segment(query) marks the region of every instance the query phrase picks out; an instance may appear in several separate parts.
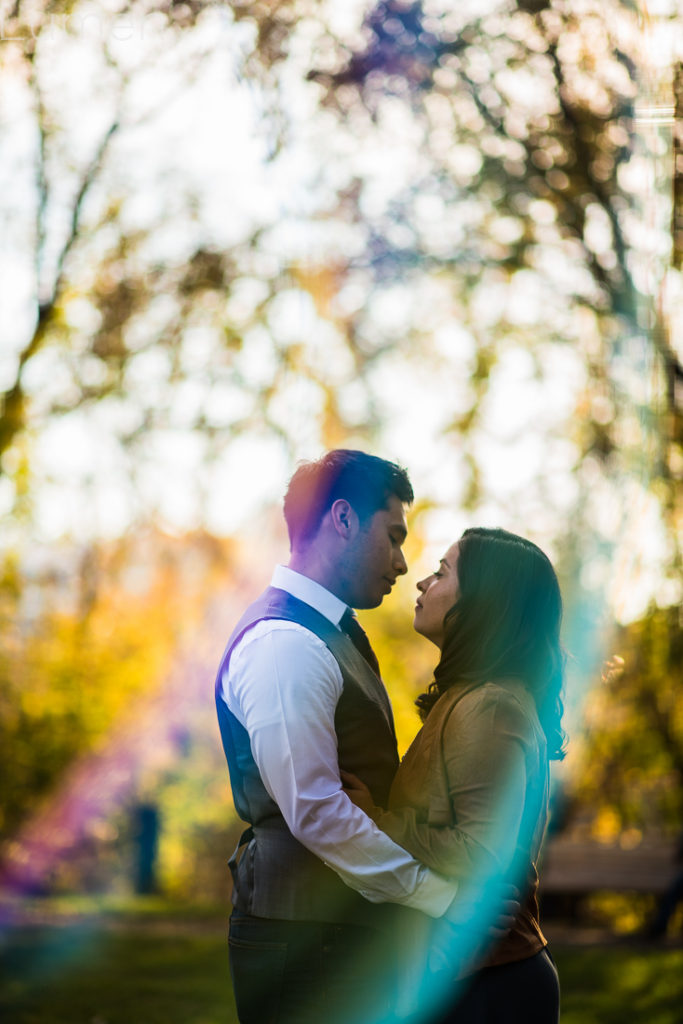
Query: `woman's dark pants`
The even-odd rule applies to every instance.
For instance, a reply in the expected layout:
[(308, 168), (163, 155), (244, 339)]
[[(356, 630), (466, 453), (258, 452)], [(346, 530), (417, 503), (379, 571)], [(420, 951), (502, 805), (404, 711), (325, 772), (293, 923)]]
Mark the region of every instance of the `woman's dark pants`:
[(427, 1019), (432, 1024), (556, 1024), (559, 1020), (559, 999), (560, 995), (558, 974), (550, 953), (544, 949), (530, 958), (503, 965), (484, 968), (475, 975), (472, 981), (461, 989), (458, 1000), (441, 1013)]

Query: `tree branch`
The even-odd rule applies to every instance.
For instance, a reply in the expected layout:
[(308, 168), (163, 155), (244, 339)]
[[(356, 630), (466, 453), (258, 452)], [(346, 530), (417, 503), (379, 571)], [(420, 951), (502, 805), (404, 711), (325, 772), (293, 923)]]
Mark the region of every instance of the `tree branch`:
[[(73, 203), (69, 233), (58, 256), (54, 281), (50, 296), (44, 301), (39, 301), (36, 327), (30, 340), (19, 355), (15, 381), (11, 388), (4, 394), (0, 416), (0, 457), (10, 446), (16, 437), (24, 428), (26, 417), (26, 397), (22, 382), (22, 377), (25, 366), (41, 347), (45, 339), (50, 322), (63, 285), (66, 260), (78, 237), (84, 202), (91, 186), (100, 170), (111, 140), (121, 125), (117, 118), (108, 128), (88, 165)], [(44, 190), (39, 199), (38, 208), (38, 244), (44, 244), (44, 216), (47, 199), (47, 186), (44, 176), (44, 132), (41, 127), (41, 151), (38, 175), (39, 184)], [(40, 262), (40, 254), (37, 250), (36, 258)], [(4, 472), (0, 461), (0, 475)]]

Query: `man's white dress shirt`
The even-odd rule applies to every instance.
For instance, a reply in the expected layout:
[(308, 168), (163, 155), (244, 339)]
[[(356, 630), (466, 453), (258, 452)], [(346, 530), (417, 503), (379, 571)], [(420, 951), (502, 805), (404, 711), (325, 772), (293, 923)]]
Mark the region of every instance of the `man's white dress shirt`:
[[(249, 734), (252, 752), (267, 792), (277, 804), (293, 836), (339, 874), (343, 881), (371, 902), (392, 902), (406, 905), (436, 917), (442, 915), (455, 895), (456, 885), (433, 873), (390, 839), (344, 793), (340, 780), (334, 717), (343, 686), (341, 668), (321, 638), (299, 624), (282, 620), (262, 620), (249, 629), (234, 649), (222, 679), (222, 699)], [(312, 579), (279, 565), (274, 570), (271, 586), (285, 591), (316, 609), (338, 628), (347, 605)]]

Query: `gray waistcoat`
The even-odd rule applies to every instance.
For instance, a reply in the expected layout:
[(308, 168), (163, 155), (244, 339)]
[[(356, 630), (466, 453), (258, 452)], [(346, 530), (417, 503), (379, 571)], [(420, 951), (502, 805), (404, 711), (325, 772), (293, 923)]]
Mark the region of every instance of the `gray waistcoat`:
[(377, 804), (386, 807), (389, 789), (399, 762), (390, 704), (383, 685), (348, 638), (315, 609), (282, 590), (270, 587), (248, 608), (230, 638), (216, 677), (216, 701), (221, 735), (228, 764), (235, 807), (240, 817), (252, 826), (230, 862), (234, 881), (233, 902), (239, 910), (261, 917), (293, 920), (346, 921), (377, 925), (382, 924), (383, 908), (366, 901), (342, 882), (339, 877), (292, 836), (278, 808), (265, 789), (251, 752), (248, 734), (228, 708), (221, 696), (221, 681), (235, 646), (247, 629), (262, 619), (282, 619), (299, 623), (323, 640), (340, 666), (344, 686), (334, 715), (340, 767), (355, 773), (368, 785)]

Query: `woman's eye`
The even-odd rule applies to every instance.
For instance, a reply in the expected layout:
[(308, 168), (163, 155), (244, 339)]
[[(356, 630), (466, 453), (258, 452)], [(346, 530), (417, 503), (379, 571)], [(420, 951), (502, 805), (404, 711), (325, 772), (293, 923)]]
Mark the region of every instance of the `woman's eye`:
[(443, 573), (440, 571), (438, 570), (434, 572), (433, 575), (435, 578), (439, 578), (442, 577)]

